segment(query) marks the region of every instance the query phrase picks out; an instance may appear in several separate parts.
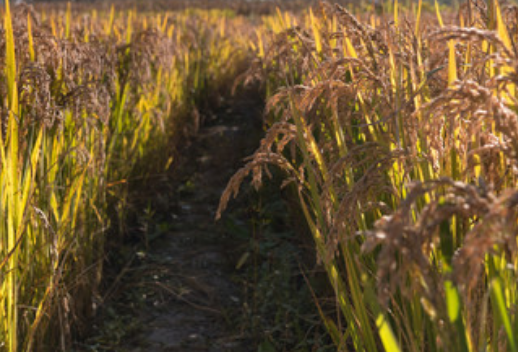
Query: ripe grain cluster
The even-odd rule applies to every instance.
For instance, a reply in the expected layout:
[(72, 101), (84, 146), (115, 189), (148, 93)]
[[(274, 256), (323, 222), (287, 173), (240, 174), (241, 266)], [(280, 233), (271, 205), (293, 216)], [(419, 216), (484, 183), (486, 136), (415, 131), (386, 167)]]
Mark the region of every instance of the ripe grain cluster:
[(253, 175), (253, 182), (257, 187), (272, 166), (282, 169), (286, 177), (284, 185), (294, 189), (314, 239), (316, 250), (336, 296), (337, 316), (321, 311), (322, 317), (339, 351), (517, 351), (518, 255), (518, 113), (516, 87), (518, 83), (518, 8), (513, 5), (501, 5), (495, 0), (471, 0), (456, 9), (441, 9), (437, 3), (411, 2), (405, 7), (396, 2), (347, 7), (325, 3), (297, 14), (280, 11), (267, 21), (271, 35), (263, 37), (254, 65), (245, 79), (262, 81), (268, 94), (269, 128), (263, 141), (246, 166), (233, 177), (221, 201), (221, 211), (247, 175)]
[[(225, 85), (237, 73), (245, 55), (243, 41), (247, 34), (242, 18), (233, 18), (232, 13), (224, 10), (188, 10), (145, 12), (114, 6), (103, 11), (88, 7), (77, 10), (69, 6), (39, 6), (37, 11), (27, 6), (10, 7), (6, 0), (0, 39), (0, 115), (1, 121), (0, 144), (0, 351), (18, 351), (69, 350), (73, 335), (88, 326), (100, 298), (98, 288), (101, 277), (106, 235), (112, 218), (123, 224), (129, 182), (134, 178), (144, 180), (149, 173), (162, 170), (173, 162), (171, 141), (178, 141), (180, 135), (197, 130), (197, 118), (193, 113), (196, 102)], [(227, 32), (241, 35), (229, 38)]]
[(48, 6), (11, 8), (6, 0), (0, 43), (0, 279), (0, 349), (11, 352), (69, 348), (72, 336), (94, 315), (109, 219), (124, 219), (129, 179), (145, 176), (171, 163), (170, 155), (163, 153), (180, 134), (197, 130), (196, 105), (233, 81), (245, 61), (254, 58), (241, 83), (262, 82), (267, 98), (266, 135), (247, 165), (232, 178), (221, 200), (220, 213), (248, 175), (257, 188), (273, 166), (284, 171), (284, 186), (294, 190), (336, 299), (335, 315), (321, 308), (322, 320), (339, 351), (518, 351), (518, 190), (518, 7), (493, 1), (470, 0), (456, 9), (441, 9), (438, 4), (413, 3), (403, 6), (397, 2), (347, 7), (328, 3), (282, 11), (263, 4), (231, 10), (181, 8), (156, 12), (146, 8), (137, 9)]

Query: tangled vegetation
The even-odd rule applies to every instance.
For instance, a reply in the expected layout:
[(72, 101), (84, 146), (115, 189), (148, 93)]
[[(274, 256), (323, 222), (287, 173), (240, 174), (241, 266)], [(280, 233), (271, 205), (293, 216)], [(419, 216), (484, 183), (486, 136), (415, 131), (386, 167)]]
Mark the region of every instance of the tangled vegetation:
[[(321, 263), (336, 297), (336, 316), (321, 310), (322, 320), (339, 351), (518, 351), (517, 331), (518, 207), (518, 103), (516, 89), (518, 82), (518, 7), (493, 1), (470, 0), (456, 9), (420, 2), (405, 6), (395, 3), (348, 6), (326, 3), (304, 8), (297, 2), (286, 12), (261, 3), (226, 9), (200, 9), (177, 5), (156, 12), (146, 6), (131, 8), (51, 5), (11, 7), (6, 0), (1, 36), (0, 117), (0, 351), (67, 350), (72, 338), (95, 314), (107, 228), (123, 224), (128, 180), (174, 165), (172, 154), (164, 153), (186, 134), (195, 133), (199, 124), (194, 108), (214, 92), (235, 82), (262, 82), (267, 98), (266, 135), (246, 166), (231, 179), (220, 204), (219, 214), (249, 174), (258, 188), (272, 165), (284, 171), (286, 185), (294, 188)], [(248, 71), (241, 76), (242, 66), (253, 59)]]
[(518, 212), (517, 172), (518, 168), (517, 61), (517, 7), (513, 5), (500, 6), (498, 1), (469, 1), (456, 10), (441, 11), (438, 5), (418, 3), (403, 8), (396, 0), (393, 4), (362, 9), (353, 15), (354, 9), (326, 3), (299, 14), (279, 12), (270, 22), (273, 33), (265, 42), (246, 80), (262, 80), (268, 92), (269, 128), (263, 141), (246, 166), (232, 178), (221, 201), (220, 212), (248, 174), (253, 174), (253, 184), (258, 187), (272, 165), (285, 171), (285, 185), (294, 185), (317, 251), (336, 296), (337, 316), (321, 315), (339, 351), (516, 351), (518, 324), (516, 311), (517, 289), (518, 248), (516, 244)]
[(1, 91), (0, 176), (0, 350), (20, 351), (68, 349), (73, 333), (82, 330), (95, 313), (98, 286), (101, 279), (105, 235), (115, 208), (122, 224), (128, 180), (168, 166), (173, 162), (171, 154), (162, 152), (182, 135), (196, 131), (198, 121), (193, 111), (196, 101), (217, 89), (235, 75), (246, 55), (242, 40), (248, 35), (241, 29), (242, 37), (228, 38), (226, 34), (244, 26), (241, 18), (232, 19), (230, 12), (222, 10), (191, 10), (157, 13), (138, 13), (134, 10), (82, 11), (72, 11), (70, 4), (66, 8), (43, 7), (36, 11), (26, 6), (17, 6), (12, 13), (6, 1), (1, 41), (2, 55)]

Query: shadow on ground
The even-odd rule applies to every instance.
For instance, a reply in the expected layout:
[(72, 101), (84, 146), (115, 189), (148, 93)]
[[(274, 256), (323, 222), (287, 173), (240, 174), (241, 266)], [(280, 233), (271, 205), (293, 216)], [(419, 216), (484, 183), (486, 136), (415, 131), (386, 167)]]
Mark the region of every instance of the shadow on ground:
[[(110, 256), (118, 272), (109, 284), (93, 336), (78, 348), (82, 351), (160, 352), (186, 351), (206, 351), (211, 352), (330, 351), (327, 337), (323, 332), (310, 292), (299, 269), (307, 257), (301, 247), (305, 243), (289, 222), (290, 216), (275, 184), (256, 194), (247, 186), (218, 223), (214, 222), (215, 212), (222, 192), (231, 176), (244, 164), (243, 159), (256, 149), (262, 136), (262, 103), (258, 95), (247, 92), (227, 101), (210, 114), (205, 114), (203, 126), (198, 135), (181, 149), (172, 171), (153, 179), (139, 189), (132, 213), (138, 214), (129, 227), (138, 244), (121, 247)], [(315, 251), (310, 247), (306, 254)]]

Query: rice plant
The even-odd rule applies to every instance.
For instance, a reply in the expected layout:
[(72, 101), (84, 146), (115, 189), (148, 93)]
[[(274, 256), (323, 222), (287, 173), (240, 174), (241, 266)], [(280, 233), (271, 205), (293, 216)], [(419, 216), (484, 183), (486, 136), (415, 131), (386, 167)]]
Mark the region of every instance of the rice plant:
[(348, 8), (326, 2), (298, 13), (278, 11), (276, 15), (265, 19), (266, 31), (259, 32), (261, 43), (255, 64), (249, 71), (248, 79), (262, 81), (268, 94), (269, 126), (265, 138), (246, 166), (232, 178), (221, 200), (220, 213), (250, 173), (257, 188), (272, 165), (282, 169), (286, 174), (285, 184), (295, 187), (321, 263), (335, 292), (338, 317), (321, 316), (339, 351), (516, 351), (518, 324), (516, 316), (517, 224), (517, 200), (518, 122), (516, 92), (517, 7), (513, 5), (500, 6), (497, 0), (466, 2), (456, 10), (420, 3), (405, 7), (395, 1), (390, 4)]
[(4, 59), (0, 76), (0, 113), (2, 117), (0, 139), (0, 345), (1, 351), (68, 350), (73, 337), (82, 333), (95, 313), (98, 288), (101, 279), (105, 236), (114, 216), (108, 209), (118, 209), (119, 224), (123, 224), (128, 183), (136, 176), (142, 178), (172, 164), (172, 150), (179, 135), (195, 132), (194, 104), (204, 96), (218, 90), (237, 74), (247, 52), (243, 39), (248, 31), (241, 31), (241, 38), (228, 38), (226, 32), (243, 26), (243, 18), (234, 18), (221, 9), (138, 13), (136, 9), (124, 10), (113, 7), (100, 11), (90, 7), (77, 10), (72, 6), (40, 6), (37, 11), (28, 6), (18, 6), (12, 10), (6, 0), (0, 45)]
[(265, 4), (213, 5), (204, 9), (197, 3), (163, 3), (161, 13), (142, 3), (132, 7), (65, 4), (12, 7), (5, 1), (0, 56), (4, 57), (0, 81), (0, 351), (66, 350), (95, 313), (107, 229), (116, 227), (122, 235), (129, 183), (175, 163), (169, 152), (184, 134), (195, 133), (200, 124), (194, 109), (223, 87), (231, 87), (244, 64), (253, 59), (247, 73), (239, 78), (245, 83), (261, 81), (268, 98), (265, 138), (246, 166), (231, 179), (221, 201), (220, 213), (248, 174), (257, 188), (273, 166), (285, 171), (285, 186), (293, 187), (337, 303), (336, 317), (322, 312), (322, 320), (339, 351), (518, 351), (517, 286), (517, 215), (518, 125), (517, 76), (518, 7), (496, 1), (469, 0), (455, 9), (421, 1), (402, 4), (396, 1), (379, 4), (345, 5), (321, 3), (314, 7), (294, 1), (288, 12)]

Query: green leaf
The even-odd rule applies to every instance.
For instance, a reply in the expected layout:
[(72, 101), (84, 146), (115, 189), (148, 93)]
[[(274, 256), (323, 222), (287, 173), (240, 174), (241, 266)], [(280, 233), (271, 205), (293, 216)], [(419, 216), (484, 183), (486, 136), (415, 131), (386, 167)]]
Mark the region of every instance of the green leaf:
[(516, 352), (517, 348), (515, 337), (511, 325), (511, 321), (507, 309), (505, 301), (504, 290), (503, 292), (502, 282), (500, 278), (494, 278), (491, 284), (491, 297), (495, 306), (497, 307), (496, 311), (501, 320), (508, 339), (509, 345), (511, 351)]
[(460, 298), (457, 290), (453, 284), (450, 280), (445, 280), (445, 287), (447, 307), (448, 316), (451, 322), (455, 322), (459, 319), (460, 315), (461, 307)]
[(378, 329), (382, 343), (386, 352), (401, 352), (399, 345), (390, 325), (383, 314), (379, 313), (376, 321), (376, 325)]

